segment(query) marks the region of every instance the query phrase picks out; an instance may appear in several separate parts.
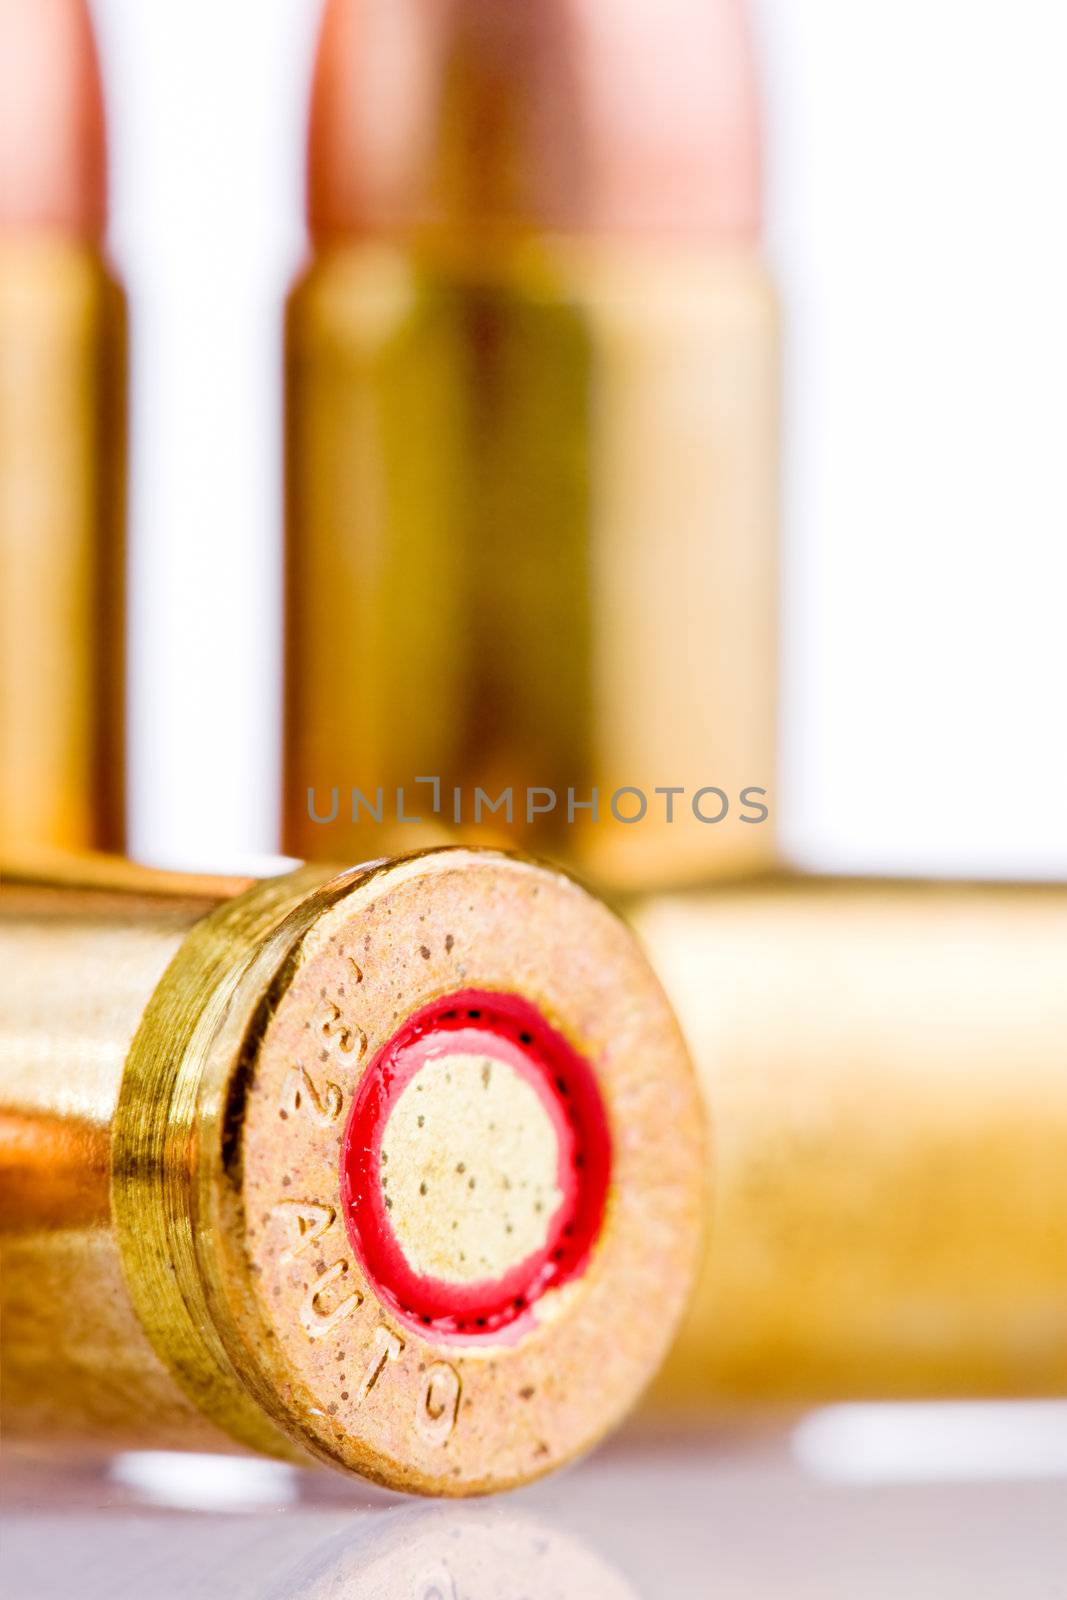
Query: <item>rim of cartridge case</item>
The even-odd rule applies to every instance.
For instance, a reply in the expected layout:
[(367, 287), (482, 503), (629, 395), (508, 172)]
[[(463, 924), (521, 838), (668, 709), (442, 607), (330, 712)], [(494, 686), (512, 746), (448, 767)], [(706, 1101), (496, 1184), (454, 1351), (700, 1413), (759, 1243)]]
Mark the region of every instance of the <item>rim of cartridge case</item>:
[[(459, 849), (428, 853), (331, 877), (319, 868), (257, 885), (198, 924), (152, 999), (130, 1057), (116, 1124), (114, 1202), (131, 1295), (161, 1357), (205, 1412), (241, 1443), (276, 1454), (319, 1458), (394, 1488), (434, 1494), (475, 1494), (526, 1482), (590, 1447), (628, 1408), (663, 1356), (688, 1297), (703, 1229), (705, 1169), (700, 1101), (681, 1037), (656, 978), (621, 921), (562, 874), (497, 852)], [(352, 1087), (399, 1023), (445, 990), (446, 972), (481, 989), (524, 994), (593, 1066), (611, 1130), (613, 1162), (601, 1229), (579, 1274), (541, 1302), (536, 1324), (514, 1341), (467, 1348), (404, 1325), (369, 1276), (339, 1224), (338, 1154)], [(358, 920), (358, 938), (382, 943), (381, 968), (364, 961), (358, 1019), (347, 1016), (337, 977)], [(321, 1030), (314, 1059), (299, 1054), (309, 1027)], [(351, 1040), (351, 1078), (336, 1053)]]

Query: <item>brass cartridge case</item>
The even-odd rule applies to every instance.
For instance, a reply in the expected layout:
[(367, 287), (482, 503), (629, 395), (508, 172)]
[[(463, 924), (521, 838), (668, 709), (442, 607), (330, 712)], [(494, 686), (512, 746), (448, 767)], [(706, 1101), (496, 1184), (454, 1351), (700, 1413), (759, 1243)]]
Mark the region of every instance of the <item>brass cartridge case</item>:
[(682, 1311), (704, 1217), (700, 1102), (683, 1046), (660, 987), (621, 921), (565, 878), (516, 858), (456, 849), (351, 870), (308, 868), (258, 883), (190, 879), (113, 864), (79, 866), (63, 882), (9, 881), (0, 902), (0, 1174), (2, 1182), (4, 1438), (99, 1451), (132, 1446), (257, 1450), (304, 1462), (317, 1460), (400, 1489), (454, 1495), (502, 1488), (539, 1475), (591, 1445), (626, 1409), (661, 1359)]
[(775, 539), (776, 319), (770, 282), (756, 252), (554, 240), (505, 251), (409, 250), (380, 243), (330, 249), (317, 258), (290, 301), (288, 324), (288, 499), (285, 847), (309, 858), (423, 843), (435, 826), (477, 843), (517, 839), (624, 889), (683, 883), (767, 864), (773, 848), (776, 626)]
[(124, 837), (124, 531), (125, 304), (95, 245), (44, 233), (0, 238), (0, 844), (7, 858), (48, 849), (120, 848)]
[(771, 880), (742, 890), (650, 899), (631, 907), (632, 920), (681, 1019), (713, 1115), (711, 1242), (692, 1307), (653, 1395), (656, 1405), (693, 1415), (708, 1407), (779, 1405), (829, 1398), (1038, 1396), (1067, 1391), (1067, 887)]

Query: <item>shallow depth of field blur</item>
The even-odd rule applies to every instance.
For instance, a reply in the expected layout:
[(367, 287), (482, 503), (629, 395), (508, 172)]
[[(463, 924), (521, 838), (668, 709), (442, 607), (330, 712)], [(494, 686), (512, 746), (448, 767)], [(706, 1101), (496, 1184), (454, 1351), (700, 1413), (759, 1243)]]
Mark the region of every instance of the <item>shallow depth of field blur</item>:
[[(782, 754), (778, 807), (792, 859), (832, 869), (1064, 876), (1067, 871), (1067, 742), (1062, 736), (1067, 647), (1061, 604), (1067, 577), (1067, 478), (1062, 469), (1067, 326), (1067, 236), (1060, 169), (1067, 119), (1060, 83), (1067, 19), (1045, 0), (1020, 0), (1009, 12), (952, 1), (761, 0), (755, 8), (765, 83), (769, 240), (786, 313)], [(276, 848), (280, 582), (280, 303), (302, 251), (303, 116), (317, 5), (303, 0), (95, 0), (112, 127), (112, 245), (131, 294), (133, 339), (132, 586), (132, 850), (152, 860), (201, 868)]]

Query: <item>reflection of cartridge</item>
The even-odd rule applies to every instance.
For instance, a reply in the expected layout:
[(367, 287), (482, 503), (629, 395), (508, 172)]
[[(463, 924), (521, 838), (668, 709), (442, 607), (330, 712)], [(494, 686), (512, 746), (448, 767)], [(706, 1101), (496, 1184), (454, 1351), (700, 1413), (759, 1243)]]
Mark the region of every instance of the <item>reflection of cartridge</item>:
[(546, 1522), (494, 1508), (420, 1506), (394, 1514), (377, 1514), (369, 1526), (347, 1531), (294, 1569), (265, 1597), (269, 1600), (332, 1600), (339, 1595), (358, 1596), (358, 1600), (498, 1600), (518, 1594), (526, 1600), (636, 1600), (636, 1590), (612, 1567), (575, 1537)]
[[(422, 845), (433, 821), (480, 841), (516, 836), (618, 885), (678, 883), (767, 861), (772, 845), (776, 332), (773, 297), (759, 253), (759, 182), (753, 70), (741, 0), (569, 0), (364, 3), (329, 0), (312, 99), (309, 186), (312, 262), (291, 298), (288, 321), (288, 515), (285, 829), (288, 849), (307, 857), (365, 853), (397, 838)], [(440, 779), (439, 812), (410, 827), (403, 817), (429, 813), (428, 776)]]
[(101, 258), (105, 195), (103, 112), (91, 28), (84, 0), (3, 0), (0, 4), (0, 842), (6, 852), (122, 844), (123, 637), (121, 505), (124, 320), (123, 299)]
[(652, 899), (634, 909), (634, 922), (678, 1012), (706, 1090), (713, 1120), (714, 1202), (710, 1249), (693, 1308), (659, 1386), (658, 1399), (691, 1412), (699, 1403), (784, 1402), (820, 1397), (1037, 1395), (1067, 1390), (1067, 888), (795, 881), (695, 897)]
[(503, 1487), (537, 1476), (589, 1446), (616, 1420), (650, 1376), (671, 1338), (692, 1278), (704, 1205), (699, 1100), (677, 1029), (660, 988), (622, 923), (568, 880), (516, 859), (460, 849), (331, 876), (318, 868), (251, 885), (104, 868), (63, 886), (10, 882), (0, 905), (0, 1163), (3, 1180), (4, 1435), (95, 1446), (246, 1447), (296, 1459), (317, 1458), (396, 1487), (454, 1495)]

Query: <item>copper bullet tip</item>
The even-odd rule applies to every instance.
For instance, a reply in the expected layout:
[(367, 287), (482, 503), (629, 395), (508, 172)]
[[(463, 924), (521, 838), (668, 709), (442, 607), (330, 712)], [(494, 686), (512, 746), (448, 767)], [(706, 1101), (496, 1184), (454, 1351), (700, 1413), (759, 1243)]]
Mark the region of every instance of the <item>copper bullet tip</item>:
[(755, 69), (744, 0), (611, 0), (547, 0), (519, 5), (490, 0), (326, 0), (313, 87), (309, 147), (309, 224), (316, 239), (366, 232), (410, 231), (452, 225), (748, 240), (758, 232), (760, 212), (759, 118)]
[(106, 170), (103, 98), (92, 26), (86, 0), (0, 0), (0, 231), (50, 231), (96, 239), (103, 233), (106, 213)]

